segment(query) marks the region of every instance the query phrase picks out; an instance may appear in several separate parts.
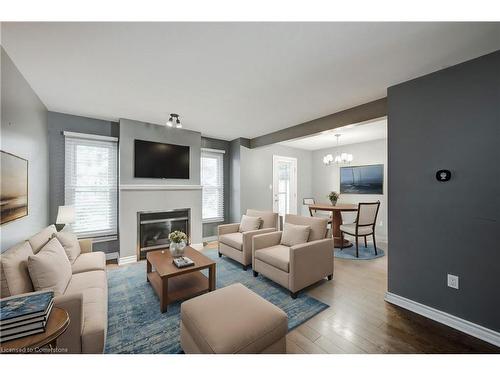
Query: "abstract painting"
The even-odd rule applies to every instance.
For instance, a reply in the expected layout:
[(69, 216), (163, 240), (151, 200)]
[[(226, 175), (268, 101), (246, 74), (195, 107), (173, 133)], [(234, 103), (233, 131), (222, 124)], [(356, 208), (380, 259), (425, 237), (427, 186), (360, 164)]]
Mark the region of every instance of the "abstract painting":
[(28, 215), (28, 162), (27, 160), (6, 152), (0, 151), (1, 180), (0, 209), (1, 225)]
[(378, 165), (370, 165), (362, 166), (344, 167), (340, 168), (340, 190), (341, 194), (374, 194), (383, 195), (383, 164)]

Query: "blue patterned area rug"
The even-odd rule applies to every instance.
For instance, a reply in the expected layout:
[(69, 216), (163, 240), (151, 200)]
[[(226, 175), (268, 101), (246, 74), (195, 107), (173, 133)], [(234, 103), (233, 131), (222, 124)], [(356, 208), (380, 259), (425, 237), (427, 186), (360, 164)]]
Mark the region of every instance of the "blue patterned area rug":
[[(180, 341), (180, 303), (169, 304), (168, 311), (162, 314), (159, 308), (159, 300), (152, 288), (146, 280), (146, 265), (143, 261), (132, 265), (112, 269), (108, 271), (108, 328), (105, 352), (110, 354), (123, 353), (134, 353), (149, 354), (158, 353), (173, 354), (181, 352)], [(262, 276), (254, 277), (250, 267), (244, 272), (239, 264), (226, 257), (218, 258), (216, 249), (203, 252), (217, 262), (216, 275), (217, 289), (239, 282), (282, 309), (288, 314), (288, 325), (289, 331), (328, 307), (329, 306), (301, 292), (296, 300), (292, 299), (287, 290)]]
[(369, 243), (365, 249), (363, 241), (362, 239), (359, 248), (359, 257), (356, 257), (356, 250), (355, 245), (349, 248), (345, 248), (342, 250), (335, 248), (334, 254), (335, 258), (347, 259), (358, 260), (368, 260), (383, 257), (385, 254), (385, 252), (377, 246), (377, 254), (376, 256), (373, 244)]

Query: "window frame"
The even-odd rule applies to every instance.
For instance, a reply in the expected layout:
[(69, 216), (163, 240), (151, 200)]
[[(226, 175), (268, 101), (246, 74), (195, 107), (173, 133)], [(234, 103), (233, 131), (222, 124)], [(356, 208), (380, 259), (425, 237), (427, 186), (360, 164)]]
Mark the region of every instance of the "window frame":
[[(224, 193), (225, 189), (224, 184), (224, 162), (225, 150), (219, 149), (205, 148), (201, 148), (200, 161), (200, 183), (202, 187), (202, 224), (211, 223), (219, 223), (225, 221), (225, 214)], [(205, 218), (203, 216), (203, 206), (204, 202), (203, 195), (205, 191), (205, 188), (203, 184), (203, 169), (202, 165), (204, 157), (210, 157), (214, 158), (215, 157), (219, 160), (218, 171), (219, 177), (218, 175), (219, 185), (216, 186), (216, 188), (221, 190), (220, 195), (221, 201), (219, 216), (215, 217)]]
[[(65, 205), (75, 205), (75, 211), (77, 206), (74, 201), (76, 197), (77, 184), (67, 183), (71, 180), (76, 180), (75, 176), (69, 175), (76, 172), (77, 160), (76, 150), (78, 145), (90, 145), (92, 141), (96, 146), (101, 142), (107, 144), (107, 148), (111, 150), (115, 160), (108, 159), (106, 162), (116, 169), (113, 178), (109, 178), (110, 174), (108, 172), (108, 183), (103, 190), (101, 186), (94, 191), (107, 191), (110, 197), (108, 201), (114, 208), (110, 211), (114, 216), (111, 227), (106, 229), (94, 229), (90, 231), (75, 231), (75, 225), (73, 225), (73, 231), (78, 238), (95, 238), (96, 240), (110, 238), (117, 238), (119, 229), (118, 228), (119, 224), (118, 211), (119, 213), (118, 180), (118, 138), (113, 137), (64, 131), (63, 134), (65, 138), (65, 148), (64, 153), (65, 157), (64, 170), (64, 197)], [(67, 150), (68, 142), (74, 143), (73, 150)], [(70, 161), (67, 156), (70, 152), (74, 153)], [(78, 139), (83, 140), (78, 144)], [(71, 162), (72, 166), (68, 167)]]

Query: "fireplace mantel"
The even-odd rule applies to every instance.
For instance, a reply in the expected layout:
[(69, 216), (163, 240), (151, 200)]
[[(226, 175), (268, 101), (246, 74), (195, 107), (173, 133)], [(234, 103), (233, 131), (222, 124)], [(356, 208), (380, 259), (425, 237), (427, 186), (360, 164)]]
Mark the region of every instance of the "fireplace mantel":
[(199, 190), (203, 189), (201, 185), (171, 185), (149, 184), (120, 184), (120, 190), (136, 191), (157, 190), (178, 190), (176, 191), (185, 190)]

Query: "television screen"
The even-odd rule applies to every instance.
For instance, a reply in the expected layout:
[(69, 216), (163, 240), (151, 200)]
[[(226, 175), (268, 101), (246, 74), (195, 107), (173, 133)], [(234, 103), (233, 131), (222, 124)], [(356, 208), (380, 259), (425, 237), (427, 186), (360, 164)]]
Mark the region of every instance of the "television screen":
[(383, 194), (383, 167), (382, 163), (377, 165), (342, 167), (340, 169), (340, 193), (345, 194)]
[(189, 146), (184, 146), (139, 140), (135, 139), (134, 151), (135, 153), (135, 162), (134, 177), (139, 178), (180, 179), (189, 179), (190, 150)]

